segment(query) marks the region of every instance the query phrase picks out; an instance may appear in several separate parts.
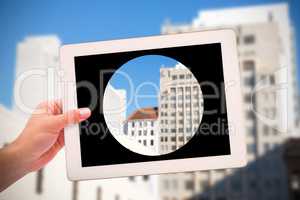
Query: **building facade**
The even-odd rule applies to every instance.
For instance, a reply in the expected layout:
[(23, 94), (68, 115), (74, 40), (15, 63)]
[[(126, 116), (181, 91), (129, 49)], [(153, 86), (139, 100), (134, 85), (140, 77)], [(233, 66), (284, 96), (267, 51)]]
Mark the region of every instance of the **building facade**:
[[(235, 30), (237, 37), (242, 87), (243, 91), (243, 102), (245, 122), (245, 126), (241, 133), (246, 135), (248, 166), (242, 169), (230, 169), (168, 175), (161, 175), (159, 186), (161, 199), (167, 200), (184, 199), (272, 199), (288, 199), (286, 171), (283, 164), (281, 146), (288, 136), (293, 134), (297, 101), (295, 95), (297, 90), (292, 45), (293, 40), (292, 27), (289, 20), (287, 4), (277, 4), (273, 5), (260, 6), (200, 12), (198, 17), (190, 24), (177, 24), (166, 23), (162, 28), (163, 34), (215, 29), (228, 28)], [(283, 84), (287, 87), (282, 91), (279, 86)]]
[(124, 126), (125, 130), (125, 134), (130, 138), (131, 138), (141, 144), (152, 152), (157, 155), (159, 154), (158, 147), (158, 140), (159, 134), (158, 129), (158, 108), (156, 107), (151, 107), (147, 108), (142, 108), (135, 111), (130, 115), (126, 121)]
[(203, 109), (203, 99), (201, 90), (198, 82), (190, 70), (181, 64), (178, 64), (174, 67), (168, 68), (164, 67), (160, 69), (160, 76), (159, 117), (159, 128), (160, 136), (159, 140), (160, 154), (168, 153), (176, 150), (188, 142), (198, 129), (202, 117)]

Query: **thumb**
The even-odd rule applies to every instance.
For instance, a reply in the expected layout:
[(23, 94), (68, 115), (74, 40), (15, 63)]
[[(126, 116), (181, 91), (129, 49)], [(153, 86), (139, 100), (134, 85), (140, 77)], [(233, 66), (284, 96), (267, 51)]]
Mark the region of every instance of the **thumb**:
[(68, 125), (78, 123), (85, 120), (89, 117), (90, 117), (91, 113), (90, 109), (88, 108), (79, 108), (81, 109), (77, 109), (69, 111), (65, 113), (59, 115), (55, 115), (53, 121), (54, 125), (60, 129), (63, 128)]

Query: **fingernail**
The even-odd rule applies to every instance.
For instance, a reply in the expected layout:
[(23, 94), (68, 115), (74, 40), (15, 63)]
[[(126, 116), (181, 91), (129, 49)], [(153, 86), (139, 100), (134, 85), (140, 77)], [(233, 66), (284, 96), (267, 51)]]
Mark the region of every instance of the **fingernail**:
[(91, 112), (89, 108), (81, 108), (79, 109), (80, 119), (84, 119), (83, 120), (87, 118), (91, 115)]

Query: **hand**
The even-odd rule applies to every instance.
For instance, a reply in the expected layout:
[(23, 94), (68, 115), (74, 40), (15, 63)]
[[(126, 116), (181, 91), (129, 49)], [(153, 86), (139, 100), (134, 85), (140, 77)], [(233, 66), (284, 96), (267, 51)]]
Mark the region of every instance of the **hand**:
[(1, 175), (0, 186), (0, 191), (1, 191), (14, 182), (29, 172), (37, 170), (45, 166), (48, 162), (52, 160), (57, 153), (64, 145), (64, 127), (71, 124), (78, 123), (88, 118), (92, 112), (87, 108), (83, 108), (75, 110), (62, 114), (62, 107), (60, 101), (55, 101), (51, 102), (46, 102), (39, 105), (27, 123), (25, 128), (17, 139), (6, 147), (0, 150), (0, 171)]

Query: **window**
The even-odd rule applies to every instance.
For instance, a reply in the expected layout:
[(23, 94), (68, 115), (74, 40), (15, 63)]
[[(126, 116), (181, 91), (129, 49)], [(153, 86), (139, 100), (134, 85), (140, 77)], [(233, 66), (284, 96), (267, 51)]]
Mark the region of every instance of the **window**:
[(187, 74), (186, 77), (187, 79), (191, 79), (192, 78), (192, 74)]
[(153, 127), (154, 126), (154, 122), (152, 120), (151, 122), (151, 126)]
[(255, 116), (253, 112), (251, 111), (247, 111), (246, 114), (247, 118), (253, 120), (254, 120)]
[(194, 190), (194, 182), (190, 180), (189, 180), (185, 182), (185, 188), (188, 190)]
[(184, 75), (179, 75), (179, 79), (184, 79)]
[(252, 98), (251, 94), (245, 94), (244, 97), (244, 101), (248, 103), (251, 103), (252, 99)]
[(98, 200), (102, 200), (102, 191), (101, 187), (99, 187), (97, 188), (96, 199)]
[(161, 142), (163, 142), (164, 138), (165, 137), (161, 137)]
[(263, 132), (264, 136), (270, 135), (269, 134), (269, 130), (270, 130), (268, 126), (266, 125), (264, 125), (263, 128)]
[(245, 60), (243, 63), (244, 70), (247, 71), (254, 71), (254, 68), (255, 64), (253, 60)]
[(133, 121), (132, 123), (132, 127), (135, 127), (135, 122)]
[(144, 130), (143, 133), (145, 137), (147, 134), (147, 130)]
[(254, 154), (256, 151), (256, 145), (252, 143), (253, 144), (247, 144), (247, 152), (250, 153)]
[(172, 80), (177, 80), (177, 76), (175, 75), (173, 75), (172, 78)]
[(254, 127), (247, 127), (247, 133), (249, 136), (253, 136), (255, 134), (255, 130)]
[(145, 140), (143, 140), (143, 145), (146, 146), (147, 146), (147, 141)]
[(243, 40), (244, 42), (244, 44), (251, 44), (255, 43), (255, 39), (254, 35), (246, 35)]
[(245, 77), (244, 79), (244, 83), (246, 86), (250, 86), (253, 87), (254, 85), (254, 77), (252, 76), (248, 77)]
[(143, 178), (144, 182), (145, 181), (149, 180), (149, 176), (148, 175), (144, 175)]
[(138, 140), (139, 143), (141, 143), (141, 140)]
[(207, 180), (204, 180), (200, 181), (200, 186), (202, 189), (204, 191), (209, 189), (209, 184)]
[(270, 75), (270, 84), (273, 85), (275, 84), (275, 79), (274, 75)]
[(176, 91), (176, 89), (175, 88), (171, 88), (170, 91), (171, 93), (175, 93)]
[(152, 129), (150, 132), (151, 136), (155, 135), (154, 134), (154, 131)]
[(171, 141), (174, 142), (176, 141), (176, 137), (174, 135), (172, 138), (171, 136)]
[(43, 190), (42, 184), (43, 182), (43, 169), (40, 169), (37, 173), (36, 188), (36, 193), (38, 194), (42, 194)]
[(77, 199), (78, 197), (78, 181), (74, 181), (73, 183), (72, 194), (72, 199)]
[(169, 188), (169, 181), (168, 180), (164, 180), (164, 189), (168, 190)]
[(150, 145), (153, 146), (154, 144), (154, 140), (150, 140)]
[(140, 129), (138, 132), (139, 137), (140, 136), (142, 135), (142, 131)]
[(270, 149), (271, 144), (270, 146), (270, 144), (266, 142), (264, 145), (264, 149), (265, 151), (269, 151)]
[(172, 149), (171, 147), (172, 150), (176, 150), (176, 145), (172, 145)]
[(131, 135), (134, 136), (134, 131), (133, 132), (132, 130)]

